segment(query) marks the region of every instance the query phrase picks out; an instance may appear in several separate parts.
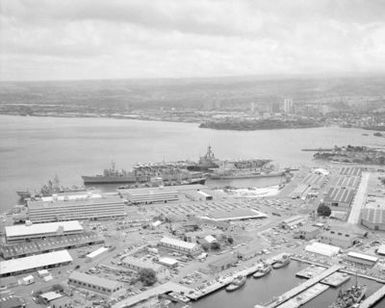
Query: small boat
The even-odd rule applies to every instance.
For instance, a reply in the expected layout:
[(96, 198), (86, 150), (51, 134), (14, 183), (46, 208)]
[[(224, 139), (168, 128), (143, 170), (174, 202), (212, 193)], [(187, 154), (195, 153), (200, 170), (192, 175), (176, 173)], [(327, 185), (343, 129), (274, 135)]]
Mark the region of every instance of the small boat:
[(289, 256), (285, 255), (283, 256), (282, 257), (282, 258), (276, 261), (272, 264), (272, 268), (274, 269), (278, 269), (288, 265), (290, 263), (290, 259)]
[(235, 277), (231, 283), (231, 284), (226, 287), (226, 291), (230, 292), (238, 289), (245, 285), (246, 281), (247, 281), (247, 277), (245, 276), (240, 275), (236, 277)]
[(255, 279), (261, 278), (265, 276), (269, 273), (271, 272), (272, 268), (270, 265), (264, 264), (263, 267), (259, 268), (253, 275), (253, 278), (257, 278)]

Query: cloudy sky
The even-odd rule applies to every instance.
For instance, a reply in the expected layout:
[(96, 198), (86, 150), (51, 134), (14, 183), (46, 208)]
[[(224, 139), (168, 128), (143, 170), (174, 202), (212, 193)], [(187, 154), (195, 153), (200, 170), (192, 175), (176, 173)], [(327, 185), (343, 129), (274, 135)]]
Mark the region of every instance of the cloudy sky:
[(385, 72), (385, 0), (137, 0), (0, 0), (0, 80), (98, 79), (113, 78), (207, 77), (213, 76), (302, 74), (381, 73)]

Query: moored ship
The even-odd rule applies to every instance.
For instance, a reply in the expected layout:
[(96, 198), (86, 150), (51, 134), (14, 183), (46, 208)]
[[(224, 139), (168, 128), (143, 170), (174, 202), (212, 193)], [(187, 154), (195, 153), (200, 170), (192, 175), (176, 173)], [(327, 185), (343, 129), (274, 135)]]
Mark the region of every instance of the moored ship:
[(81, 176), (85, 184), (130, 184), (139, 186), (144, 185), (153, 186), (162, 181), (162, 185), (168, 186), (173, 185), (204, 184), (206, 180), (206, 176), (201, 172), (196, 172), (187, 170), (187, 164), (183, 164), (180, 162), (165, 162), (163, 163), (159, 163), (137, 164), (132, 171), (121, 170), (117, 170), (114, 163), (112, 163), (112, 167), (104, 170), (103, 174), (94, 176)]
[(290, 262), (290, 257), (286, 255), (283, 255), (282, 258), (281, 258), (273, 263), (272, 266), (273, 269), (277, 269), (287, 266)]
[(271, 266), (267, 264), (263, 264), (263, 266), (258, 269), (253, 275), (253, 278), (257, 278), (255, 279), (261, 278), (265, 276), (269, 273), (271, 272), (272, 268)]
[(367, 286), (363, 285), (359, 285), (356, 283), (346, 290), (342, 291), (341, 289), (335, 302), (328, 307), (330, 308), (350, 308), (359, 307), (359, 304), (365, 296), (367, 290)]
[(47, 184), (43, 185), (39, 191), (32, 192), (28, 190), (22, 190), (16, 191), (17, 194), (21, 200), (24, 200), (29, 198), (50, 196), (54, 194), (63, 193), (67, 193), (84, 191), (87, 189), (83, 186), (76, 186), (74, 185), (70, 187), (65, 187), (61, 185), (58, 176), (56, 175), (53, 180), (49, 180)]
[(231, 284), (226, 287), (226, 291), (230, 292), (233, 291), (234, 291), (244, 286), (247, 280), (247, 277), (245, 276), (240, 275), (236, 277), (235, 277), (231, 283)]

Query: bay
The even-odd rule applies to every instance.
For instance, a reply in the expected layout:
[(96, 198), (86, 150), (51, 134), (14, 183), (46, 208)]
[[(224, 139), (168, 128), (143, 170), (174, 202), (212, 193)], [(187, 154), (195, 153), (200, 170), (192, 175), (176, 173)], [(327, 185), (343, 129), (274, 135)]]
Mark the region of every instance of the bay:
[(302, 152), (301, 148), (329, 147), (350, 144), (355, 145), (384, 146), (383, 139), (371, 135), (365, 136), (361, 135), (368, 132), (358, 129), (347, 129), (334, 127), (303, 129), (293, 129), (250, 131), (222, 131), (199, 128), (197, 124), (167, 122), (124, 120), (101, 118), (62, 118), (7, 116), (1, 115), (0, 123), (0, 210), (10, 209), (17, 201), (16, 190), (31, 189), (38, 189), (57, 174), (63, 185), (68, 186), (81, 184), (81, 175), (91, 175), (102, 172), (104, 168), (110, 167), (111, 161), (115, 161), (118, 168), (131, 168), (135, 163), (142, 162), (169, 160), (197, 159), (204, 154), (208, 145), (212, 146), (217, 157), (222, 159), (251, 158), (271, 158), (281, 167), (308, 165), (318, 165), (312, 159), (312, 152)]

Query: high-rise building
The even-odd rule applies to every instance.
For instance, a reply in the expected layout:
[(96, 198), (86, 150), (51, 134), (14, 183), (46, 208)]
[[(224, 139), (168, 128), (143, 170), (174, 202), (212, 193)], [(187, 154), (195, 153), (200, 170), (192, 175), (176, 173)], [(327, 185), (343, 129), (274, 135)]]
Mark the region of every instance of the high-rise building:
[(291, 99), (285, 98), (283, 102), (283, 110), (285, 114), (290, 114), (294, 113), (294, 107), (293, 100)]

